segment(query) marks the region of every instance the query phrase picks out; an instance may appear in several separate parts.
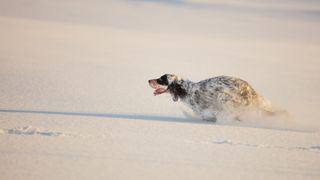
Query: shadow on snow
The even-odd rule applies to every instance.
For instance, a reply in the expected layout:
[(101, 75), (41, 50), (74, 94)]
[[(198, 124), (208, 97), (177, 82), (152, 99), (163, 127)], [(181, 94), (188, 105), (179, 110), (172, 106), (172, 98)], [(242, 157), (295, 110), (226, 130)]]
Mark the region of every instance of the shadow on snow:
[(202, 121), (188, 118), (180, 117), (168, 116), (156, 115), (136, 114), (130, 114), (104, 113), (84, 112), (68, 112), (54, 111), (34, 110), (28, 110), (8, 109), (0, 109), (0, 112), (5, 113), (15, 113), (36, 114), (53, 115), (74, 116), (92, 117), (101, 118), (124, 119), (139, 120), (146, 120), (159, 121), (170, 122), (191, 123), (202, 123), (200, 124), (207, 123)]

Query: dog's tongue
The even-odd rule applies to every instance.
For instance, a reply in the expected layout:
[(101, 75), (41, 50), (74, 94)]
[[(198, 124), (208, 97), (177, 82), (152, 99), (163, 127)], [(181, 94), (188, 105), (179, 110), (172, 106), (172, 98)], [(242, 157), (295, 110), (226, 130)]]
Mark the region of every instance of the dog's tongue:
[(158, 95), (163, 93), (167, 91), (167, 90), (163, 88), (159, 88), (154, 91), (154, 95)]

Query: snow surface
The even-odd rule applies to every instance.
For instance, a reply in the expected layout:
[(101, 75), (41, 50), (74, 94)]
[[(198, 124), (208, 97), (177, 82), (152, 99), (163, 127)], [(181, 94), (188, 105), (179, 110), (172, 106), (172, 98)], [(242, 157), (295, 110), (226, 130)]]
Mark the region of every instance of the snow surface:
[[(0, 2), (0, 168), (1, 180), (36, 179), (211, 179), (320, 179), (320, 173), (320, 60), (320, 4), (316, 1), (269, 1), (265, 3), (255, 0), (241, 2), (231, 1), (152, 1), (126, 0), (122, 1), (76, 0), (53, 1), (43, 0), (12, 0)], [(216, 124), (193, 118), (188, 109), (179, 103), (174, 103), (169, 95), (153, 96), (153, 91), (147, 84), (148, 79), (158, 77), (165, 73), (174, 73), (195, 81), (219, 75), (231, 75), (245, 79), (276, 106), (289, 112), (289, 117), (281, 116), (264, 119), (249, 115), (244, 121), (238, 122), (220, 119)]]

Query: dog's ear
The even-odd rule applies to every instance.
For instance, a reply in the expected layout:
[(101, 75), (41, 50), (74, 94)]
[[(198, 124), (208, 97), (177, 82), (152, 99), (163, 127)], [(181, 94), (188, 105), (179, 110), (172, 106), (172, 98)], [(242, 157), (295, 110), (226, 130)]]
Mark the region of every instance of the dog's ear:
[(187, 95), (187, 91), (182, 87), (182, 85), (175, 81), (171, 83), (168, 87), (169, 92), (171, 93), (173, 97), (173, 101), (178, 101), (179, 98), (183, 98)]

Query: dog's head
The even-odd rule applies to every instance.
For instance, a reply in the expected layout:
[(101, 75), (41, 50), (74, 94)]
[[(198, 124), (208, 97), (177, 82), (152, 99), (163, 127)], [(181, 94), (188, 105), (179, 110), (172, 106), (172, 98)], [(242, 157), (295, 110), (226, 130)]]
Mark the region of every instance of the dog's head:
[(186, 96), (187, 92), (186, 91), (182, 86), (182, 84), (184, 81), (178, 76), (171, 74), (166, 74), (157, 79), (152, 79), (148, 81), (150, 86), (154, 89), (155, 89), (154, 94), (155, 95), (159, 95), (165, 93), (169, 93), (173, 96), (173, 100), (177, 102), (178, 98), (182, 98)]

